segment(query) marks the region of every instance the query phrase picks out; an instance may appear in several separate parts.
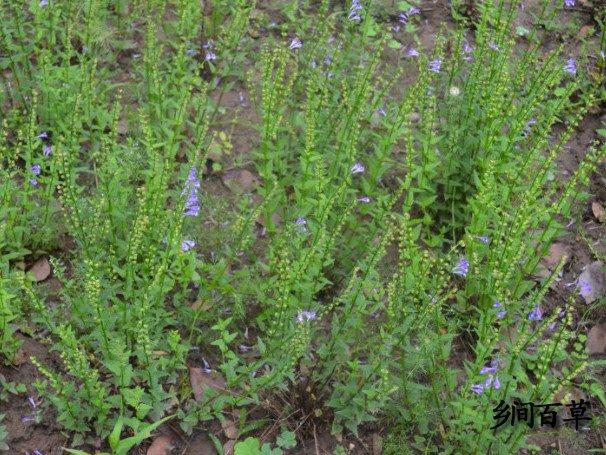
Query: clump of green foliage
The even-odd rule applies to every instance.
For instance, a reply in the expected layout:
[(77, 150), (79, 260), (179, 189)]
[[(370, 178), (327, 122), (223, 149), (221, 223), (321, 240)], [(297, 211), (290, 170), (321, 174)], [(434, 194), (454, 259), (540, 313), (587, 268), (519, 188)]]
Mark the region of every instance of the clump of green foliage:
[[(2, 6), (3, 90), (3, 127), (1, 136), (0, 233), (0, 352), (9, 363), (17, 350), (13, 335), (21, 324), (48, 342), (63, 362), (59, 370), (32, 357), (41, 375), (35, 387), (51, 403), (74, 448), (97, 437), (109, 438), (112, 451), (147, 437), (162, 420), (174, 414), (186, 433), (205, 420), (238, 414), (240, 437), (264, 423), (252, 422), (248, 411), (259, 405), (270, 415), (302, 421), (300, 435), (320, 422), (337, 434), (383, 418), (390, 430), (385, 449), (406, 447), (448, 453), (513, 453), (524, 445), (523, 426), (491, 431), (490, 411), (499, 400), (549, 401), (590, 365), (582, 347), (571, 350), (576, 335), (572, 312), (578, 293), (546, 312), (545, 299), (563, 264), (539, 285), (529, 278), (585, 193), (588, 177), (606, 155), (604, 144), (593, 144), (577, 171), (563, 182), (554, 178), (556, 159), (594, 98), (583, 94), (582, 106), (555, 140), (549, 136), (579, 88), (559, 49), (544, 55), (535, 47), (517, 48), (513, 23), (518, 2), (481, 1), (475, 35), (460, 29), (449, 42), (440, 35), (431, 54), (409, 52), (398, 68), (385, 68), (385, 54), (398, 47), (392, 36), (381, 37), (371, 2), (354, 2), (347, 10), (333, 11), (325, 0), (312, 12), (323, 19), (311, 25), (304, 10), (287, 9), (297, 27), (258, 45), (248, 35), (256, 5), (246, 2), (211, 1), (212, 13), (204, 16), (198, 1), (70, 1), (27, 6), (11, 0)], [(205, 210), (214, 196), (207, 191), (206, 159), (216, 132), (227, 143), (221, 99), (236, 86), (247, 88), (255, 120), (250, 168), (258, 173), (257, 204), (246, 194), (237, 196), (218, 224)], [(23, 271), (24, 263), (46, 254), (61, 288), (53, 295)], [(200, 367), (209, 386), (197, 390), (187, 373)], [(239, 444), (270, 452), (270, 446), (250, 437)], [(277, 447), (292, 448), (292, 433), (285, 429)], [(215, 224), (221, 242), (213, 242), (207, 226)], [(415, 81), (403, 87), (402, 78), (412, 73)], [(280, 397), (281, 409), (272, 406), (269, 397)], [(253, 65), (246, 69), (246, 57), (256, 57)]]

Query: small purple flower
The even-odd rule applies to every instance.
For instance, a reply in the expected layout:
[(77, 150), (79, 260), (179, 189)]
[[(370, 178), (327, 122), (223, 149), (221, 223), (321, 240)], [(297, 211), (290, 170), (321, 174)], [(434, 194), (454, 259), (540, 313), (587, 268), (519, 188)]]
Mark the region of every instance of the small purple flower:
[(417, 57), (419, 56), (419, 52), (415, 49), (411, 47), (408, 51), (407, 54), (407, 56), (412, 58)]
[(34, 175), (38, 176), (41, 172), (41, 167), (39, 164), (35, 164), (31, 166), (30, 170), (33, 174)]
[(392, 31), (396, 33), (400, 31), (401, 27), (398, 23), (397, 25), (396, 25), (392, 27)]
[(370, 198), (367, 196), (364, 196), (357, 198), (358, 203), (359, 202), (366, 203), (370, 203)]
[(217, 58), (216, 54), (213, 51), (209, 51), (205, 53), (205, 60), (208, 62), (216, 60)]
[(184, 252), (186, 252), (195, 247), (196, 244), (194, 240), (183, 240), (181, 246), (181, 250)]
[(469, 266), (469, 262), (466, 257), (462, 257), (457, 264), (452, 270), (452, 273), (459, 276), (464, 277), (468, 274)]
[(295, 221), (294, 223), (296, 227), (296, 230), (300, 233), (308, 233), (307, 226), (306, 228), (307, 221), (306, 219), (302, 217), (298, 217)]
[(33, 186), (37, 186), (38, 184), (38, 183), (37, 179), (33, 178), (30, 178), (29, 183)]
[(215, 47), (214, 41), (213, 40), (209, 40), (206, 44), (203, 45), (203, 48), (206, 49), (214, 49)]
[(382, 107), (378, 108), (375, 112), (381, 116), (385, 116), (387, 115), (385, 109)]
[(471, 386), (472, 393), (473, 392), (479, 395), (482, 394), (484, 387), (482, 384), (475, 384)]
[(573, 58), (571, 58), (567, 60), (567, 64), (564, 66), (564, 70), (573, 76), (576, 75), (577, 69), (576, 60)]
[(557, 323), (555, 320), (554, 322), (553, 322), (548, 326), (549, 330), (549, 331), (553, 332), (555, 330)]
[(305, 311), (305, 310), (299, 312), (296, 317), (296, 322), (298, 323), (302, 323), (308, 321), (315, 320), (317, 316), (315, 311)]
[(296, 37), (294, 37), (289, 46), (290, 51), (291, 50), (294, 50), (302, 47), (302, 43), (300, 39)]
[(49, 157), (52, 153), (52, 146), (50, 145), (44, 145), (43, 150), (43, 154), (45, 157)]
[[(507, 312), (506, 310), (501, 310), (496, 313), (496, 317), (499, 319), (503, 319), (506, 316)], [(493, 308), (497, 309), (502, 308), (502, 305), (498, 300), (493, 304)]]
[(503, 319), (506, 315), (507, 313), (508, 312), (504, 310), (496, 313), (496, 317), (499, 319)]
[(37, 408), (37, 405), (33, 397), (29, 395), (27, 399), (32, 408), (35, 409)]
[(575, 0), (564, 0), (565, 6), (568, 7), (574, 7), (575, 5)]
[(350, 170), (353, 175), (360, 173), (363, 173), (365, 170), (365, 168), (363, 164), (359, 162), (356, 162), (351, 168)]
[(39, 7), (44, 7), (48, 5), (48, 0), (40, 0), (39, 5)]
[(487, 388), (491, 387), (496, 390), (499, 390), (501, 386), (499, 379), (495, 376), (491, 375), (486, 379), (484, 386)]
[(488, 366), (486, 366), (481, 368), (480, 373), (481, 375), (492, 374), (496, 373), (497, 369), (495, 366), (486, 367)]
[(476, 237), (479, 241), (485, 244), (489, 244), (490, 242), (490, 241), (489, 237), (485, 236), (479, 236), (477, 237)]
[(408, 16), (406, 12), (403, 12), (399, 14), (398, 18), (398, 22), (399, 22), (402, 24), (406, 24), (408, 20)]
[(490, 44), (489, 42), (489, 47), (492, 49), (496, 51), (500, 51), (500, 49), (495, 43), (491, 42)]
[(348, 18), (349, 21), (358, 22), (362, 19), (359, 13), (364, 8), (361, 4), (360, 0), (352, 0), (351, 6), (349, 11)]
[(591, 294), (592, 290), (592, 288), (590, 284), (585, 280), (578, 280), (577, 283), (577, 287), (581, 296), (586, 297)]
[(34, 421), (37, 419), (33, 416), (24, 416), (20, 419), (22, 423), (25, 423)]
[(44, 131), (37, 136), (38, 139), (45, 140), (49, 138), (48, 132)]
[(472, 53), (473, 52), (473, 48), (469, 45), (469, 43), (465, 41), (463, 44), (463, 50), (462, 48), (463, 53), (468, 54)]
[(330, 57), (328, 56), (327, 56), (323, 58), (322, 63), (327, 66), (331, 64), (332, 61)]
[(418, 7), (412, 6), (407, 12), (407, 13), (409, 17), (415, 15), (417, 15), (421, 13), (421, 11)]
[(534, 308), (528, 315), (528, 320), (531, 321), (540, 321), (542, 318), (542, 313), (538, 305), (534, 307)]
[(440, 59), (438, 59), (431, 61), (429, 64), (429, 70), (435, 73), (440, 73), (441, 66), (441, 62), (442, 63)]

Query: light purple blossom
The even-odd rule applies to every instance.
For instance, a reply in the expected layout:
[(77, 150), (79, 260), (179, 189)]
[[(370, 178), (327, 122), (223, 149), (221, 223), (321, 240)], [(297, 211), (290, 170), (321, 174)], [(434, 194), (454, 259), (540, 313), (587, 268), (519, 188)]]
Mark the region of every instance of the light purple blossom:
[(576, 75), (577, 69), (576, 60), (573, 58), (571, 58), (567, 60), (567, 64), (564, 66), (564, 70), (573, 76)]
[(39, 5), (39, 7), (43, 7), (47, 6), (49, 2), (47, 1), (49, 0), (40, 0)]
[(496, 366), (486, 366), (481, 368), (480, 373), (481, 375), (492, 374), (496, 373), (497, 369)]
[(507, 312), (506, 310), (503, 310), (496, 313), (496, 317), (499, 319), (503, 319), (506, 316)]
[(366, 203), (370, 203), (370, 198), (367, 196), (361, 196), (363, 197), (358, 197), (357, 200), (359, 202)]
[[(505, 316), (507, 312), (506, 310), (501, 310), (496, 313), (496, 317), (499, 319), (503, 319)], [(502, 306), (501, 302), (497, 300), (493, 305), (493, 308), (497, 309), (502, 308)]]
[(408, 51), (407, 54), (407, 56), (412, 58), (417, 57), (419, 56), (419, 52), (415, 49), (411, 47)]
[(299, 312), (296, 317), (296, 322), (298, 323), (302, 323), (308, 321), (315, 320), (317, 316), (315, 311), (308, 311), (304, 310)]
[(209, 62), (209, 61), (213, 61), (217, 59), (217, 58), (216, 54), (212, 51), (209, 51), (205, 53), (205, 60)]
[(385, 109), (382, 107), (381, 107), (376, 110), (376, 113), (382, 116), (386, 116), (387, 115)]
[(186, 185), (184, 190), (184, 194), (188, 192), (188, 197), (185, 204), (185, 211), (184, 216), (195, 216), (199, 215), (200, 207), (197, 193), (200, 186), (200, 182), (197, 178), (196, 170), (193, 166), (189, 172)]
[(441, 65), (442, 63), (440, 59), (438, 59), (431, 61), (429, 64), (429, 70), (435, 73), (440, 73)]
[(492, 49), (496, 51), (500, 51), (500, 49), (495, 43), (491, 42), (490, 44), (489, 42), (489, 47)]
[(44, 140), (49, 138), (48, 132), (44, 131), (37, 136), (38, 139)]
[(351, 168), (350, 170), (353, 175), (360, 173), (363, 173), (365, 170), (365, 168), (363, 164), (359, 162), (356, 162)]
[(301, 233), (306, 233), (308, 232), (306, 227), (307, 221), (306, 219), (302, 217), (298, 217), (295, 221), (294, 223), (296, 227), (296, 230)]
[(534, 307), (534, 308), (528, 315), (528, 320), (531, 321), (540, 321), (542, 318), (542, 313), (538, 305)]
[(574, 7), (575, 5), (575, 0), (564, 0), (565, 6), (568, 7)]
[(202, 360), (202, 369), (205, 373), (209, 374), (213, 371), (212, 370), (208, 361), (203, 357)]
[(469, 266), (469, 262), (466, 257), (462, 257), (457, 264), (452, 270), (452, 273), (459, 276), (464, 277), (468, 274)]
[(361, 4), (360, 0), (352, 0), (348, 16), (348, 20), (351, 21), (356, 22), (360, 22), (361, 18), (360, 14), (358, 13), (364, 8)]
[(33, 174), (34, 175), (38, 176), (41, 172), (41, 168), (40, 164), (35, 164), (31, 166), (30, 170)]
[(186, 252), (195, 247), (196, 244), (194, 240), (183, 240), (181, 246), (181, 250), (184, 252)]
[(415, 15), (417, 15), (421, 13), (421, 11), (418, 7), (412, 6), (407, 12), (407, 13), (409, 17)]
[(46, 157), (50, 156), (52, 153), (52, 146), (50, 145), (44, 145), (43, 150), (43, 155)]
[(37, 408), (37, 405), (33, 397), (29, 395), (27, 399), (32, 408), (35, 409)]
[(38, 184), (38, 183), (37, 179), (33, 178), (30, 178), (29, 183), (33, 186), (37, 186)]
[(408, 16), (406, 12), (403, 12), (399, 14), (398, 18), (398, 22), (399, 22), (402, 24), (406, 24), (408, 20)]
[(487, 388), (491, 387), (496, 390), (500, 389), (501, 385), (499, 380), (497, 376), (490, 375), (486, 380), (483, 387)]
[(581, 296), (586, 297), (592, 292), (592, 288), (590, 284), (590, 283), (585, 280), (578, 280), (577, 283), (577, 287)]
[(203, 45), (203, 48), (206, 49), (214, 49), (215, 47), (214, 41), (213, 40), (209, 40), (206, 44)]
[(485, 236), (479, 236), (477, 237), (476, 237), (479, 241), (485, 244), (489, 244), (490, 242), (490, 241), (489, 237)]
[(291, 50), (294, 50), (302, 47), (302, 43), (300, 39), (296, 37), (294, 38), (293, 38), (289, 46), (290, 51)]
[(479, 395), (482, 394), (484, 387), (482, 384), (475, 384), (471, 386), (471, 390), (475, 393)]

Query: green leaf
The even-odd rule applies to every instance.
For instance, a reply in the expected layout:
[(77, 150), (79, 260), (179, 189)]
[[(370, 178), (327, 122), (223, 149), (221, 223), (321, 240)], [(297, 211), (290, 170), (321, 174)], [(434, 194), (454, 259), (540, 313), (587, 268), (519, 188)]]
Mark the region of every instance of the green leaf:
[(141, 442), (145, 439), (149, 438), (154, 430), (163, 423), (172, 418), (172, 415), (164, 418), (158, 421), (153, 423), (146, 426), (137, 434), (133, 436), (120, 441), (115, 451), (116, 455), (127, 455), (128, 451), (133, 447)]
[(245, 440), (241, 442), (236, 443), (234, 447), (234, 455), (260, 455), (260, 441), (256, 438), (250, 437)]

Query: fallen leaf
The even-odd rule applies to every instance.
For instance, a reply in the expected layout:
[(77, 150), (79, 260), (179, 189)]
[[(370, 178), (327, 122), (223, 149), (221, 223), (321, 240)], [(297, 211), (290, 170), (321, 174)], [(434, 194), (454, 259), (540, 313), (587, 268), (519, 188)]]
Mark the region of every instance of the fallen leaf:
[(224, 454), (227, 455), (233, 455), (234, 453), (234, 448), (236, 441), (232, 439), (229, 439), (223, 446)]
[(579, 38), (583, 39), (590, 35), (590, 32), (593, 32), (594, 28), (592, 25), (584, 25), (579, 31)]
[(145, 455), (164, 455), (168, 454), (172, 447), (172, 438), (167, 435), (161, 435), (156, 438), (148, 449)]
[(547, 278), (560, 261), (561, 259), (566, 258), (566, 261), (570, 255), (570, 247), (563, 243), (553, 243), (550, 247), (548, 253), (539, 263), (535, 272), (536, 276), (542, 279)]
[(196, 400), (200, 400), (204, 394), (204, 390), (208, 388), (213, 388), (219, 390), (226, 390), (226, 382), (217, 372), (206, 373), (202, 368), (194, 367), (189, 367), (190, 384), (192, 388), (193, 393)]
[(592, 303), (606, 294), (606, 273), (604, 270), (604, 264), (600, 261), (596, 261), (586, 266), (585, 270), (582, 272), (577, 281), (581, 290), (582, 290), (581, 294), (587, 304)]
[(198, 299), (191, 304), (191, 309), (195, 310), (196, 311), (207, 311), (211, 309), (212, 307), (212, 302), (208, 300)]
[(37, 260), (32, 266), (29, 271), (33, 274), (36, 282), (44, 281), (50, 275), (51, 271), (50, 265), (47, 259), (43, 257)]
[(245, 169), (234, 169), (225, 172), (221, 178), (224, 184), (231, 190), (235, 192), (250, 192), (258, 186), (260, 180), (253, 173)]
[(221, 424), (222, 428), (226, 436), (230, 439), (236, 439), (238, 435), (238, 431), (237, 429), (234, 421), (230, 419), (226, 419), (221, 422)]
[(606, 324), (602, 324), (596, 325), (592, 327), (588, 334), (586, 347), (589, 355), (598, 354), (602, 354), (606, 353)]
[(19, 366), (25, 363), (26, 363), (29, 358), (28, 354), (27, 353), (24, 349), (18, 349), (13, 359), (13, 363), (15, 366)]
[(592, 211), (595, 217), (599, 222), (603, 223), (606, 219), (606, 215), (604, 207), (599, 203), (599, 202), (596, 201), (592, 202)]

